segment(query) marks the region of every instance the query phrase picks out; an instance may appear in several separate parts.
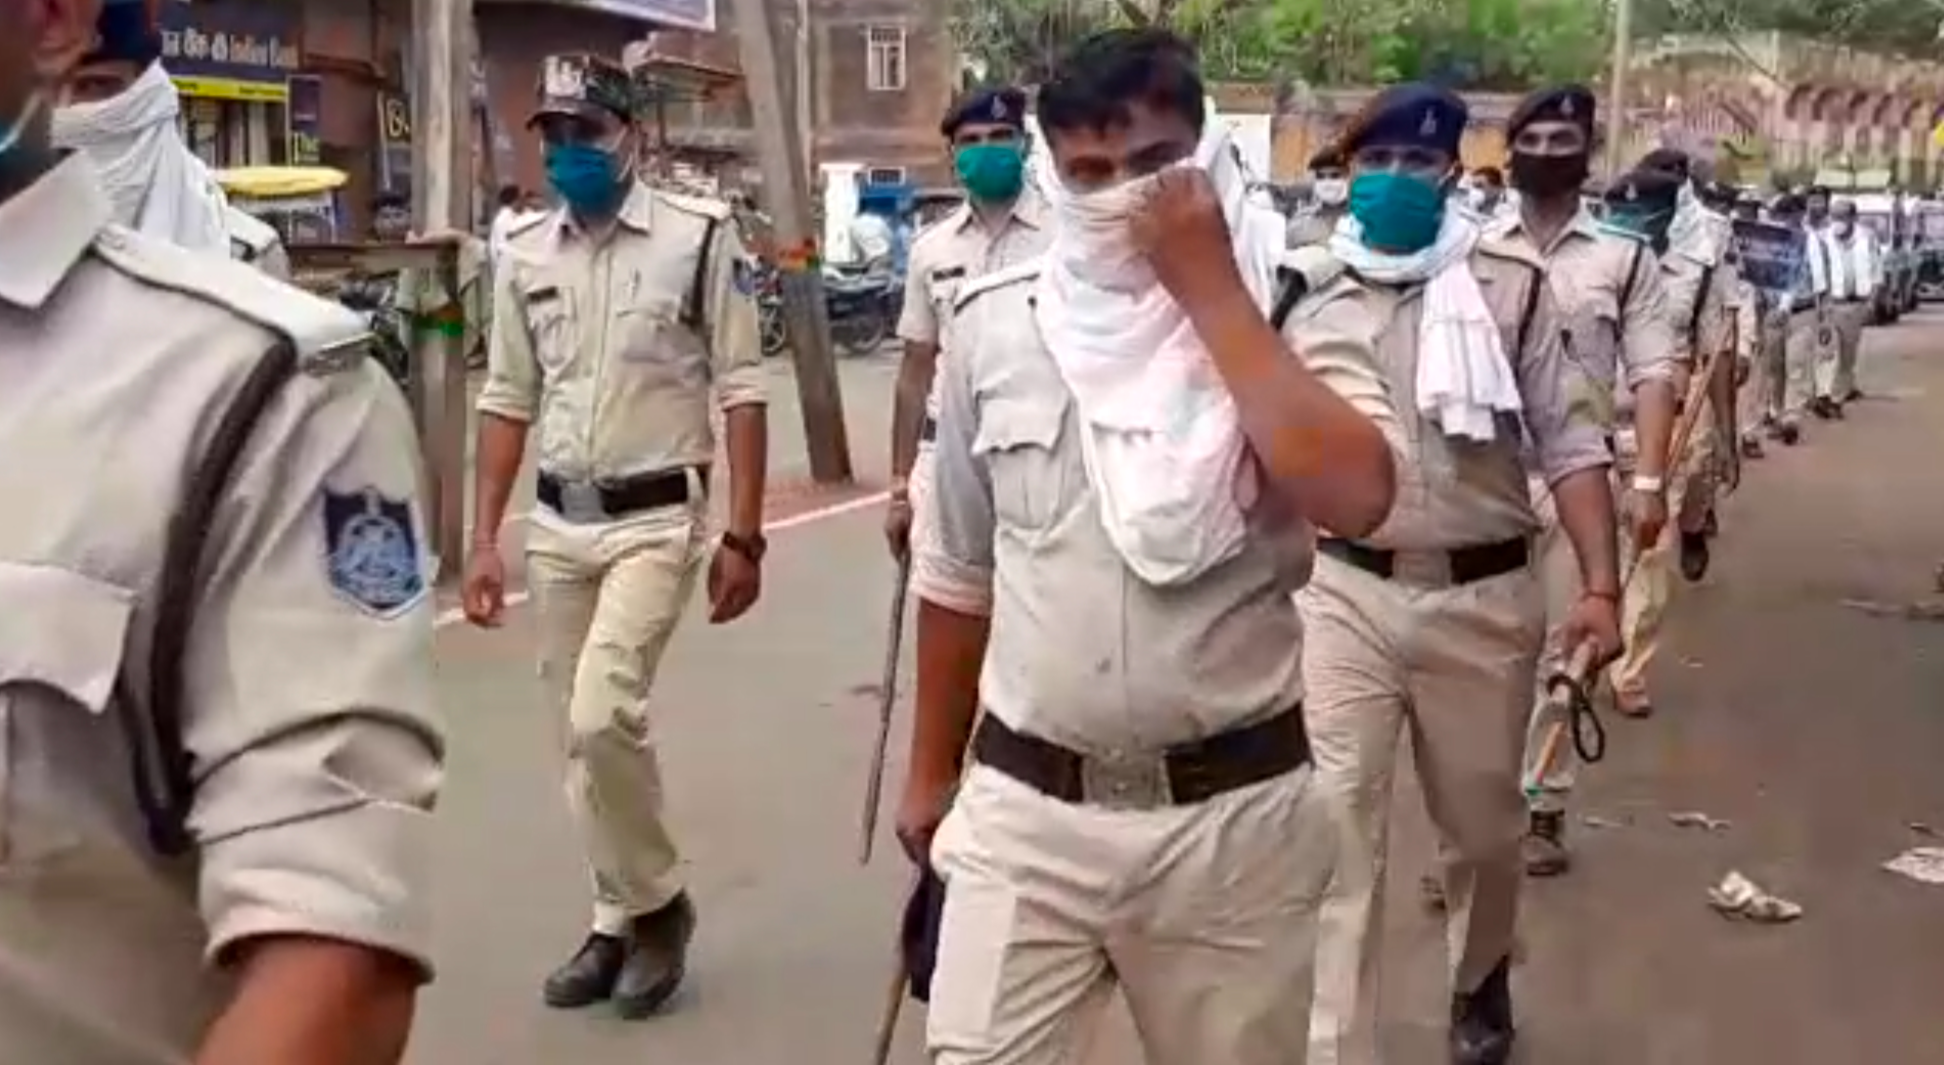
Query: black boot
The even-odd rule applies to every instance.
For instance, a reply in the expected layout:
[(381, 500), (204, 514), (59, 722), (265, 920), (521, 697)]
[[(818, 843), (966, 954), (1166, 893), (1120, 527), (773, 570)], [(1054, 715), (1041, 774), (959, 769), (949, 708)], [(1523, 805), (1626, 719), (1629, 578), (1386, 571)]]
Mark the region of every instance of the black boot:
[(569, 1009), (580, 1008), (608, 999), (614, 990), (628, 953), (628, 942), (625, 938), (595, 933), (591, 935), (571, 959), (550, 975), (545, 982), (543, 993), (546, 1004), (556, 1008)]
[(697, 924), (696, 910), (684, 892), (661, 909), (636, 919), (629, 951), (612, 993), (617, 1013), (622, 1019), (639, 1020), (653, 1015), (674, 995), (685, 975), (687, 950)]
[(1501, 961), (1473, 992), (1453, 995), (1450, 1042), (1453, 1065), (1505, 1065), (1510, 1059), (1515, 1037), (1509, 982), (1510, 958)]
[(1706, 576), (1712, 558), (1706, 532), (1683, 532), (1679, 535), (1679, 567), (1684, 578), (1691, 583), (1698, 582)]
[(1535, 810), (1530, 813), (1528, 831), (1522, 842), (1522, 854), (1528, 876), (1547, 877), (1562, 875), (1571, 868), (1571, 853), (1563, 842), (1565, 816), (1563, 811), (1545, 811)]

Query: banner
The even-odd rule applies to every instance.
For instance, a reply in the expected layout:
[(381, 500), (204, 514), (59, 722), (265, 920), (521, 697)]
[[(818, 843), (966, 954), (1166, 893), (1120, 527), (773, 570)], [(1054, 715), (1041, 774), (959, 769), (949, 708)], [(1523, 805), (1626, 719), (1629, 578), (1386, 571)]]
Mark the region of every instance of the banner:
[(323, 90), (321, 80), (314, 76), (294, 76), (289, 79), (286, 118), (287, 165), (299, 167), (316, 166), (322, 164), (321, 123)]
[(1732, 225), (1740, 257), (1742, 275), (1753, 287), (1777, 294), (1788, 294), (1795, 290), (1804, 271), (1807, 238), (1802, 230), (1766, 222), (1736, 220)]

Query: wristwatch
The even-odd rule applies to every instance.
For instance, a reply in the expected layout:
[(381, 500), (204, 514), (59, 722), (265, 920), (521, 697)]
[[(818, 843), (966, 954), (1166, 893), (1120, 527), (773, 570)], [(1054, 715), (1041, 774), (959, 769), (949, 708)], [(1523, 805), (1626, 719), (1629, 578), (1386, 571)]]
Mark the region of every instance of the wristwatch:
[(767, 539), (760, 531), (747, 536), (739, 535), (733, 532), (724, 532), (719, 540), (722, 546), (741, 555), (753, 564), (760, 565), (767, 550)]
[(1665, 487), (1664, 477), (1637, 474), (1632, 479), (1631, 486), (1634, 491), (1649, 494), (1656, 494), (1662, 492)]

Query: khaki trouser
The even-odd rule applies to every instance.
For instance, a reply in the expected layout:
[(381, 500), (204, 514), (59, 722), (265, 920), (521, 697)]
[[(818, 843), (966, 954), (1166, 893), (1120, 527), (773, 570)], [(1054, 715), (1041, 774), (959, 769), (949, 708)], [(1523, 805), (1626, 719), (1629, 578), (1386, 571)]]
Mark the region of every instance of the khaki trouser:
[(1128, 811), (1070, 804), (1048, 797), (985, 766), (973, 765), (933, 845), (932, 862), (948, 886), (927, 1019), (928, 1044), (934, 1065), (1071, 1065), (1080, 1061), (1116, 984), (1123, 991), (1150, 1065), (1300, 1065), (1304, 1063), (1317, 909), (1332, 872), (1336, 830), (1306, 768), (1193, 805)]
[(1810, 401), (1816, 396), (1817, 367), (1834, 355), (1835, 329), (1821, 311), (1811, 309), (1790, 316), (1783, 353), (1783, 376), (1779, 389), (1781, 407), (1777, 419), (1786, 424), (1798, 424)]
[(535, 513), (528, 540), (528, 578), (537, 612), (543, 682), (551, 705), (565, 710), (568, 724), (566, 794), (589, 863), (594, 893), (593, 930), (610, 935), (624, 934), (632, 918), (660, 909), (679, 893), (678, 852), (663, 820), (663, 785), (648, 718), (649, 695), (662, 654), (679, 621), (707, 553), (706, 516), (699, 506), (664, 508), (608, 524), (572, 525), (543, 509)]
[(1312, 582), (1297, 596), (1305, 619), (1305, 706), (1321, 784), (1342, 817), (1344, 841), (1339, 873), (1323, 906), (1311, 1027), (1311, 1061), (1317, 1065), (1375, 1065), (1389, 799), (1400, 735), (1407, 726), (1430, 817), (1437, 830), (1447, 903), (1449, 966), (1454, 991), (1470, 992), (1511, 953), (1523, 872), (1519, 847), (1527, 819), (1520, 778), (1535, 672), (1544, 639), (1545, 607), (1541, 584), (1531, 568), (1461, 586), (1429, 589), (1378, 577), (1330, 557), (1320, 557)]
[[(1558, 811), (1575, 783), (1576, 751), (1572, 742), (1571, 724), (1549, 700), (1545, 680), (1567, 669), (1571, 655), (1561, 635), (1565, 619), (1579, 599), (1583, 585), (1576, 551), (1559, 520), (1555, 501), (1545, 483), (1535, 477), (1530, 484), (1535, 512), (1541, 526), (1536, 542), (1539, 575), (1543, 586), (1547, 619), (1545, 642), (1536, 674), (1536, 694), (1526, 737), (1524, 787), (1534, 810)], [(1632, 456), (1628, 453), (1626, 473), (1618, 462), (1613, 470), (1615, 500), (1626, 500)], [(1563, 729), (1550, 766), (1540, 765), (1547, 736), (1557, 722)], [(1622, 514), (1617, 536), (1623, 553), (1630, 551), (1630, 538)]]
[(1857, 364), (1862, 334), (1873, 313), (1870, 301), (1858, 300), (1834, 304), (1830, 312), (1835, 334), (1834, 350), (1826, 352), (1816, 366), (1816, 395), (1841, 401), (1855, 389)]
[[(1627, 578), (1621, 601), (1622, 654), (1607, 671), (1617, 697), (1636, 704), (1647, 700), (1647, 669), (1658, 654), (1660, 634), (1677, 579), (1680, 530), (1698, 531), (1705, 512), (1702, 507), (1712, 501), (1716, 447), (1712, 411), (1703, 409), (1682, 453), (1674, 464), (1667, 485), (1668, 522), (1659, 539), (1649, 550), (1636, 552), (1628, 537), (1622, 537), (1622, 572)], [(1626, 476), (1631, 479), (1632, 453), (1625, 453), (1619, 465), (1626, 467)]]

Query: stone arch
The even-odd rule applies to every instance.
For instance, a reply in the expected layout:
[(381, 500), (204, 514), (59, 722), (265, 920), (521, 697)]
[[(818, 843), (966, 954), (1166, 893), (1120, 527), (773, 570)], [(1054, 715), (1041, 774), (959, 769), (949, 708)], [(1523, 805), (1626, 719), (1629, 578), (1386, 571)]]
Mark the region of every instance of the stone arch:
[(1808, 121), (1816, 90), (1812, 85), (1796, 85), (1789, 93), (1784, 104), (1784, 119), (1793, 122)]
[(1810, 100), (1808, 117), (1811, 122), (1830, 122), (1837, 118), (1835, 111), (1846, 100), (1844, 90), (1836, 87), (1820, 86), (1813, 92)]
[(1873, 128), (1894, 128), (1895, 123), (1889, 119), (1900, 99), (1895, 95), (1890, 93), (1872, 94), (1875, 98), (1869, 105), (1867, 111), (1867, 122)]

